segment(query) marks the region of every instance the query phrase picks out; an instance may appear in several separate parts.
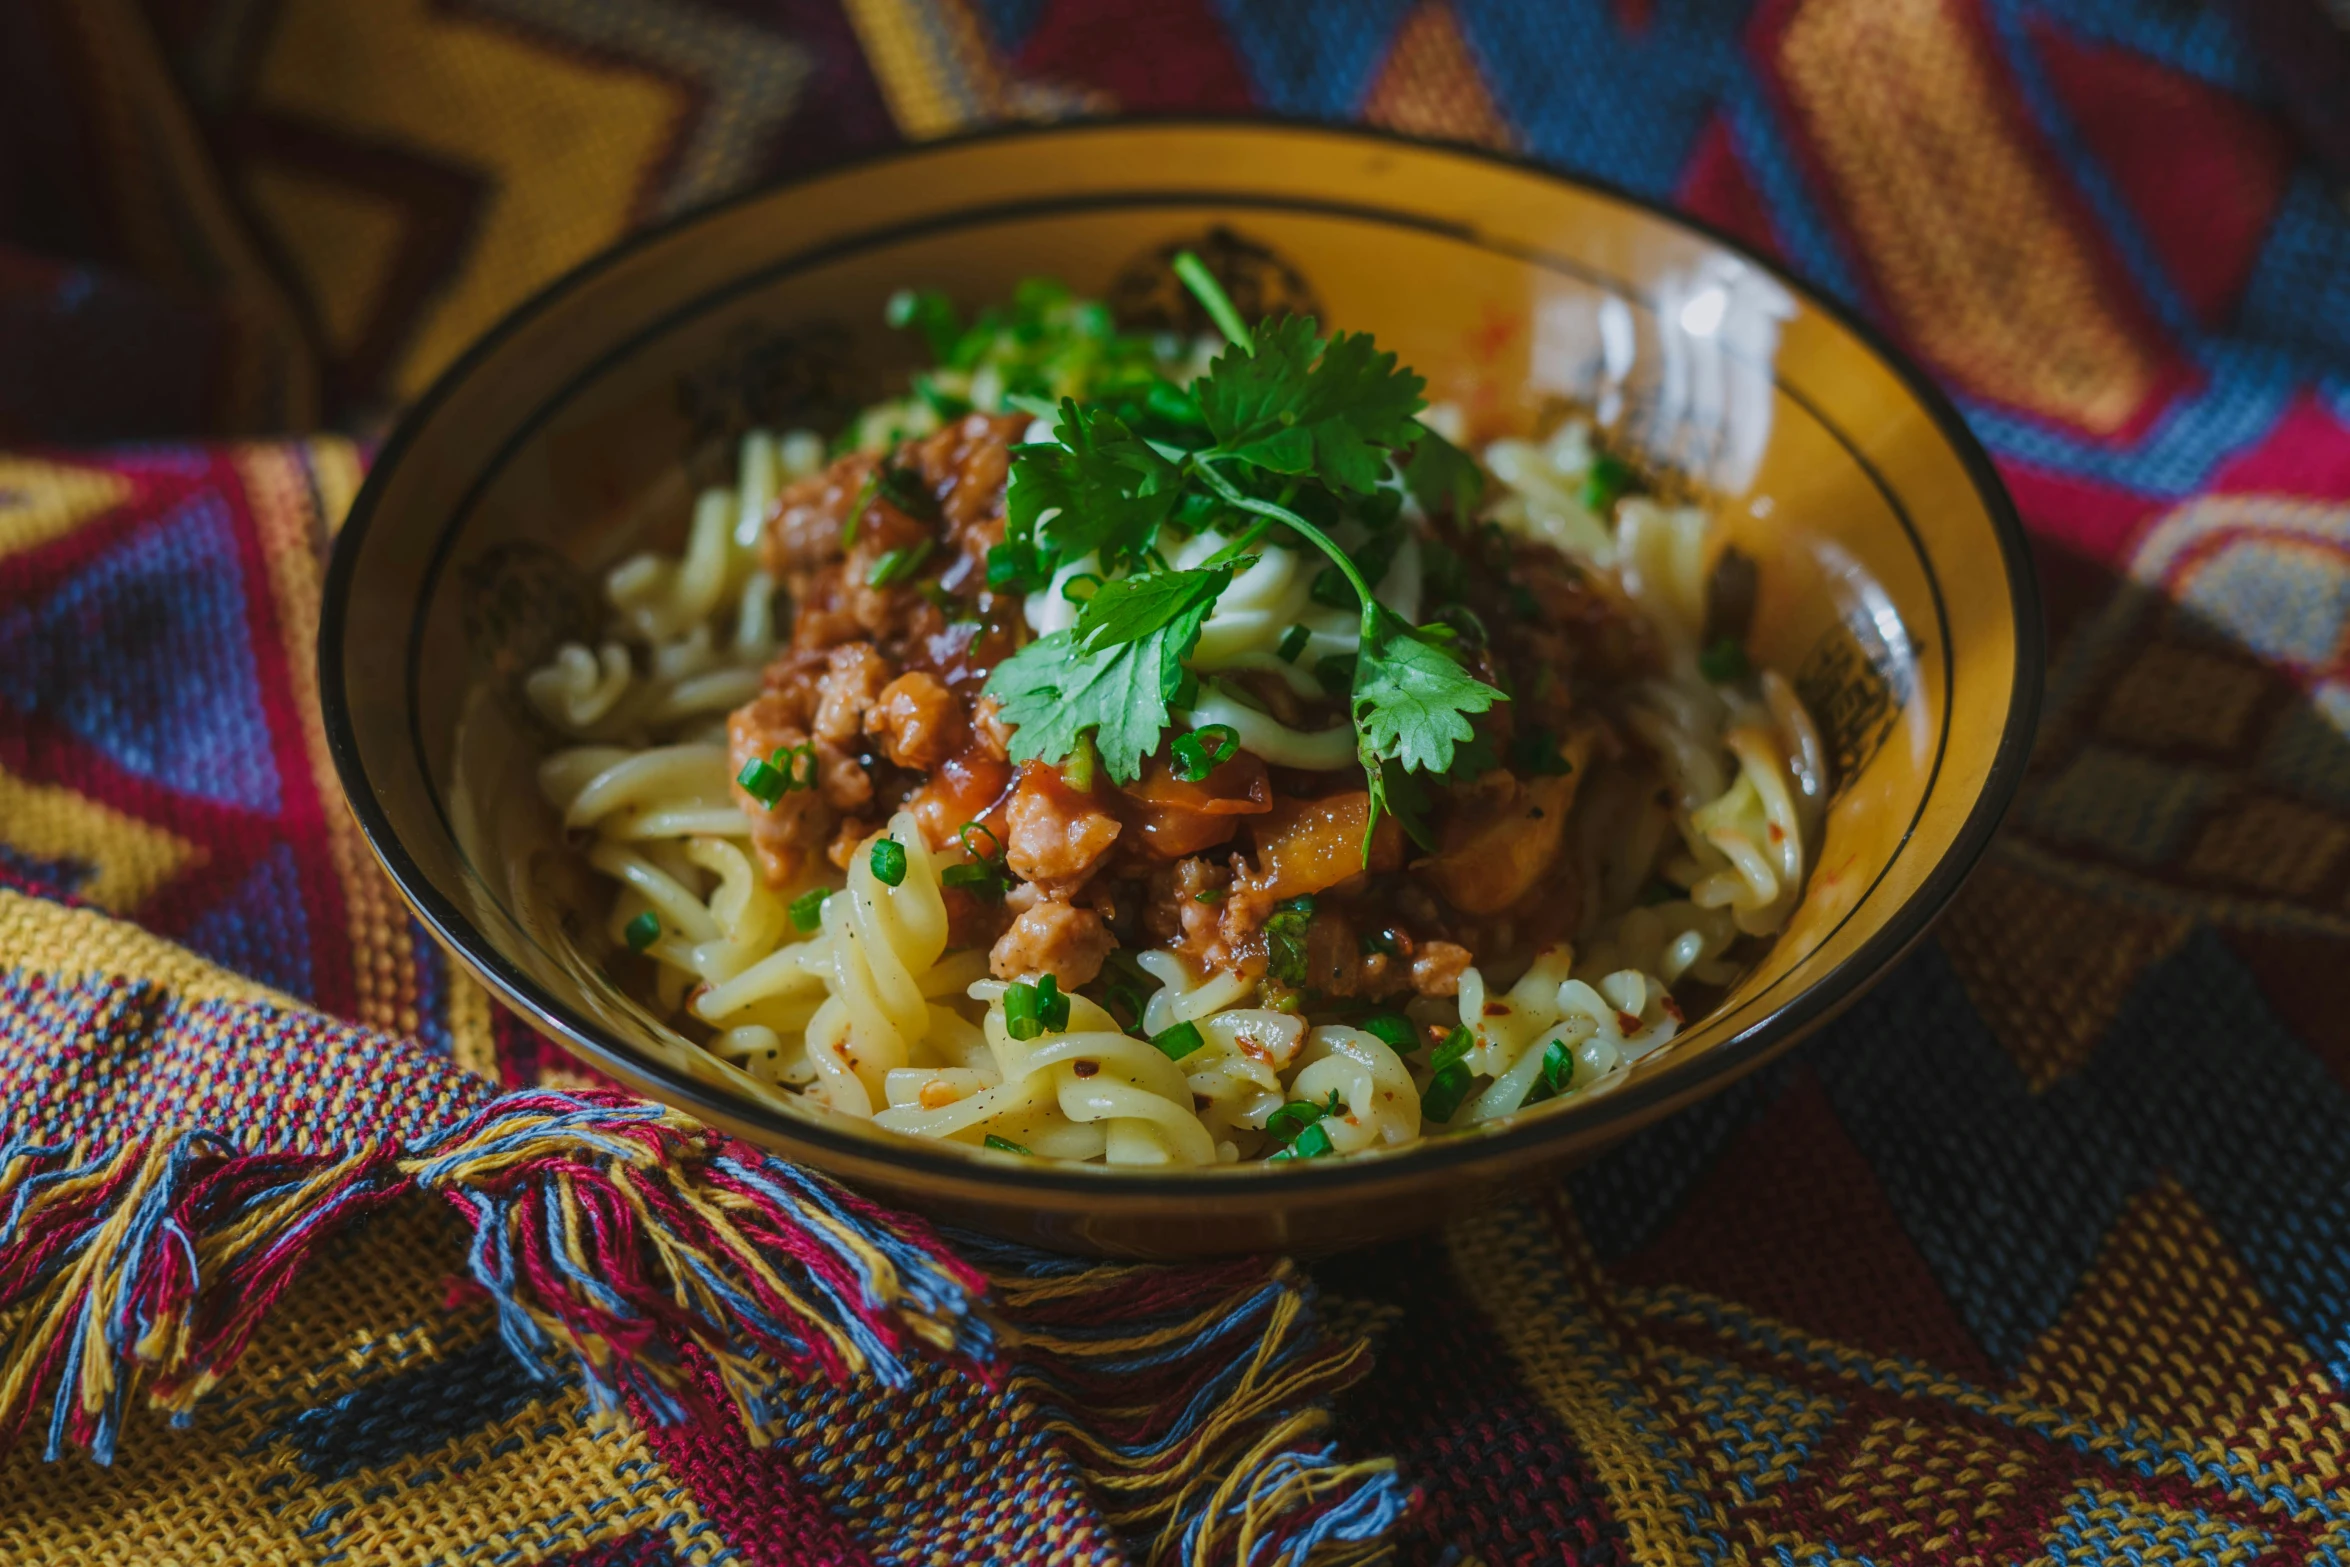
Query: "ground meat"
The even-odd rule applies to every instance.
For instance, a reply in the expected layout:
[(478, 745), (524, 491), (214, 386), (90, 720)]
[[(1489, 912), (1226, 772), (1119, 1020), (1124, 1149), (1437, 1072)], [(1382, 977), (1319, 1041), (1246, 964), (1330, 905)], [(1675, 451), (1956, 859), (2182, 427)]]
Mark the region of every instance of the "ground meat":
[(811, 727), (820, 698), (819, 685), (829, 666), (825, 652), (793, 649), (778, 654), (763, 671), (761, 700), (774, 723), (788, 723), (805, 731)]
[(867, 730), (878, 737), (884, 755), (895, 765), (922, 771), (935, 769), (962, 744), (966, 730), (961, 703), (936, 676), (917, 670), (900, 676), (885, 687), (864, 715)]
[(1197, 967), (1223, 967), (1227, 956), (1219, 938), (1222, 896), (1230, 873), (1203, 857), (1190, 857), (1150, 874), (1147, 898), (1143, 910), (1144, 928), (1157, 943), (1174, 948)]
[(1379, 997), (1407, 987), (1408, 978), (1397, 958), (1379, 947), (1365, 945), (1354, 923), (1344, 913), (1334, 909), (1319, 909), (1307, 927), (1305, 949), (1306, 987), (1332, 997)]
[(971, 715), (971, 723), (974, 736), (984, 754), (999, 762), (1008, 760), (1011, 729), (1001, 718), (1001, 704), (991, 696), (976, 702)]
[(819, 701), (811, 728), (817, 738), (844, 746), (862, 734), (866, 714), (895, 673), (869, 642), (851, 642), (830, 649), (826, 671), (818, 683)]
[(1457, 996), (1461, 974), (1475, 961), (1466, 947), (1447, 941), (1428, 941), (1419, 944), (1410, 972), (1413, 987), (1421, 996)]
[(1027, 414), (990, 415), (973, 413), (900, 451), (898, 460), (918, 470), (929, 493), (937, 499), (950, 539), (965, 551), (983, 553), (989, 545), (1002, 542), (1000, 529), (1012, 444), (1022, 439), (1031, 420)]
[(818, 788), (826, 803), (838, 811), (856, 811), (871, 803), (874, 797), (872, 777), (858, 756), (826, 740), (818, 739), (815, 744), (817, 758)]
[[(734, 797), (750, 820), (753, 849), (767, 884), (785, 888), (804, 880), (832, 827), (834, 813), (823, 793), (815, 789), (786, 791), (769, 809), (737, 784), (732, 786)], [(768, 760), (776, 751), (806, 744), (809, 737), (800, 722), (805, 710), (791, 694), (768, 693), (737, 709), (728, 720), (730, 771), (738, 775), (751, 760)]]
[(1038, 895), (1032, 887), (1015, 888), (1006, 905), (1027, 902), (990, 953), (991, 972), (1001, 979), (1020, 979), (1051, 972), (1065, 991), (1094, 980), (1117, 941), (1097, 911), (1054, 897)]
[(1022, 879), (1071, 888), (1086, 879), (1120, 834), (1121, 824), (1091, 796), (1068, 788), (1055, 769), (1030, 763), (1022, 768), (1007, 809), (1007, 864)]
[(849, 868), (859, 846), (880, 829), (876, 823), (853, 816), (843, 818), (839, 823), (826, 850), (826, 856), (835, 867), (845, 871)]
[(778, 578), (820, 568), (839, 558), (844, 523), (855, 500), (864, 491), (876, 465), (873, 456), (854, 453), (835, 462), (822, 471), (785, 487), (779, 494), (761, 540), (763, 565)]

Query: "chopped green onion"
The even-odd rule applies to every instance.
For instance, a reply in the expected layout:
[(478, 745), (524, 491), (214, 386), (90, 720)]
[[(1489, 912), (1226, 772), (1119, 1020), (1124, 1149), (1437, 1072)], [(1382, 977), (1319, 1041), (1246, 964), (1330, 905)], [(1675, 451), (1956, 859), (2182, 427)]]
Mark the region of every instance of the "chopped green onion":
[(1082, 794), (1092, 793), (1094, 785), (1097, 756), (1090, 731), (1080, 735), (1076, 745), (1061, 762), (1059, 768), (1063, 782), (1072, 791)]
[(820, 764), (813, 741), (795, 747), (779, 748), (768, 759), (771, 765), (781, 770), (784, 776), (784, 791), (813, 790), (817, 786)]
[(1239, 738), (1236, 730), (1225, 724), (1210, 724), (1198, 730), (1179, 735), (1172, 743), (1173, 770), (1178, 778), (1187, 782), (1201, 782), (1211, 775), (1214, 768), (1231, 759), (1239, 750)]
[(1309, 642), (1312, 635), (1306, 626), (1298, 624), (1292, 626), (1284, 635), (1277, 649), (1278, 656), (1286, 662), (1294, 664)]
[(1554, 1039), (1546, 1048), (1540, 1070), (1523, 1103), (1529, 1106), (1549, 1100), (1565, 1090), (1572, 1078), (1575, 1062), (1571, 1047), (1564, 1040)]
[(878, 558), (868, 572), (867, 585), (876, 588), (890, 586), (907, 578), (920, 568), (934, 548), (932, 539), (924, 538), (913, 545), (891, 549)]
[[(1059, 591), (1066, 602), (1083, 605), (1104, 585), (1104, 579), (1096, 573), (1077, 573), (1066, 580)], [(1089, 585), (1084, 593), (1074, 591), (1081, 583)]]
[(1182, 1021), (1152, 1036), (1149, 1042), (1171, 1061), (1178, 1061), (1205, 1046), (1204, 1036), (1194, 1022)]
[(1328, 693), (1337, 696), (1347, 695), (1352, 689), (1356, 670), (1357, 656), (1352, 654), (1330, 654), (1316, 661), (1313, 673)]
[(1114, 980), (1104, 983), (1102, 988), (1105, 1006), (1116, 1016), (1123, 1014), (1129, 1031), (1142, 1019), (1145, 1003), (1140, 986), (1124, 980)]
[(984, 1147), (995, 1151), (1033, 1156), (1032, 1150), (1018, 1143), (991, 1133), (984, 1136), (983, 1143)]
[(885, 837), (874, 842), (869, 859), (870, 869), (877, 880), (890, 887), (901, 886), (907, 873), (908, 863), (905, 847), (893, 838)]
[(789, 787), (786, 774), (765, 760), (752, 757), (738, 774), (736, 781), (741, 788), (764, 807), (771, 810)]
[(803, 893), (788, 906), (789, 917), (794, 928), (803, 933), (814, 931), (820, 926), (823, 907), (831, 894), (829, 889), (815, 888)]
[(1193, 894), (1193, 902), (1205, 905), (1213, 905), (1222, 902), (1225, 895), (1225, 888), (1210, 887)]
[(1339, 1112), (1341, 1101), (1337, 1089), (1331, 1089), (1326, 1102), (1294, 1101), (1284, 1104), (1267, 1117), (1263, 1129), (1279, 1143), (1290, 1143), (1312, 1124)]
[(624, 938), (631, 951), (644, 952), (659, 938), (662, 928), (658, 917), (652, 910), (644, 910), (629, 921), (624, 928)]
[(988, 864), (962, 864), (945, 867), (940, 873), (942, 886), (962, 889), (987, 902), (1000, 901), (1008, 890), (1004, 878), (995, 866)]
[(1044, 1032), (1042, 1023), (1037, 1014), (1037, 995), (1035, 987), (1022, 982), (1015, 982), (1007, 986), (1003, 996), (1005, 1029), (1011, 1039), (1022, 1041), (1035, 1039)]
[(1605, 519), (1616, 501), (1630, 486), (1635, 476), (1631, 467), (1620, 459), (1603, 453), (1595, 457), (1584, 478), (1581, 500), (1585, 509)]
[(1263, 924), (1268, 960), (1267, 972), (1274, 978), (1288, 984), (1302, 986), (1307, 980), (1307, 932), (1315, 911), (1315, 899), (1310, 895), (1304, 895), (1281, 902)]
[(1546, 729), (1534, 727), (1522, 731), (1514, 738), (1511, 749), (1511, 762), (1520, 773), (1538, 776), (1564, 776), (1573, 772), (1573, 764), (1562, 752), (1557, 738)]
[(1420, 1042), (1417, 1031), (1408, 1019), (1399, 1014), (1389, 1013), (1374, 1016), (1364, 1021), (1358, 1026), (1400, 1053), (1408, 1053), (1418, 1048)]
[(1006, 1031), (1012, 1039), (1025, 1041), (1040, 1037), (1043, 1033), (1064, 1031), (1068, 1024), (1070, 1009), (1068, 997), (1060, 992), (1057, 977), (1048, 972), (1033, 985), (1017, 981), (1007, 986), (1003, 997)]
[(942, 885), (961, 888), (986, 901), (1000, 901), (1009, 890), (1011, 879), (1004, 866), (1004, 848), (995, 833), (983, 823), (971, 820), (958, 830), (958, 839), (975, 863), (947, 867), (941, 874)]
[(1197, 255), (1187, 250), (1179, 252), (1172, 260), (1172, 269), (1185, 286), (1199, 301), (1211, 319), (1232, 343), (1246, 352), (1251, 351), (1248, 331), (1231, 300), (1215, 277)]
[(1455, 1060), (1436, 1072), (1420, 1097), (1423, 1120), (1441, 1123), (1449, 1122), (1466, 1096), (1472, 1081), (1472, 1075), (1465, 1062)]
[(1698, 668), (1703, 677), (1713, 684), (1728, 684), (1743, 680), (1751, 673), (1751, 664), (1744, 650), (1734, 638), (1722, 637), (1707, 648), (1698, 656)]
[(1422, 1095), (1422, 1118), (1439, 1122), (1448, 1122), (1471, 1087), (1472, 1075), (1464, 1059), (1476, 1042), (1476, 1037), (1464, 1025), (1453, 1029), (1437, 1047), (1430, 1060), (1433, 1075)]
[(1325, 1128), (1319, 1122), (1305, 1126), (1287, 1147), (1272, 1156), (1268, 1163), (1288, 1159), (1305, 1159), (1319, 1157), (1334, 1153), (1334, 1147)]
[(1067, 1028), (1070, 1016), (1070, 1004), (1068, 996), (1060, 991), (1056, 976), (1049, 972), (1041, 976), (1036, 986), (1037, 1015), (1049, 1031), (1060, 1032)]
[(1575, 1063), (1574, 1052), (1564, 1039), (1555, 1039), (1547, 1046), (1540, 1075), (1542, 1083), (1554, 1094), (1563, 1090), (1572, 1079)]

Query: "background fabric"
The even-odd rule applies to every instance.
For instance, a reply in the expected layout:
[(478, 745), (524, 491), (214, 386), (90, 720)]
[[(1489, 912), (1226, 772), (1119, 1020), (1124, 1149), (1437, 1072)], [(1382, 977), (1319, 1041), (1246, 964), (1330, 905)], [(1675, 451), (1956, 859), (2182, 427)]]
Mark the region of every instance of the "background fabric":
[(1998, 461), (2034, 533), (2055, 640), (2041, 750), (2007, 831), (1930, 946), (1791, 1059), (1545, 1190), (1429, 1238), (1317, 1265), (1319, 1339), (1294, 1271), (1021, 1278), (1007, 1287), (1069, 1336), (1113, 1309), (1165, 1307), (1126, 1362), (1191, 1349), (1144, 1405), (1088, 1428), (1105, 1385), (1064, 1369), (996, 1393), (943, 1371), (905, 1392), (803, 1388), (759, 1449), (725, 1426), (620, 1428), (592, 1420), (582, 1391), (518, 1377), (481, 1306), (443, 1298), (462, 1238), (427, 1209), (394, 1208), (305, 1272), (191, 1432), (138, 1416), (110, 1471), (18, 1446), (0, 1465), (0, 1554), (9, 1561), (1111, 1561), (1149, 1548), (1129, 1517), (1223, 1407), (1289, 1408), (1198, 1346), (1221, 1329), (1314, 1360), (1309, 1396), (1340, 1386), (1334, 1463), (1393, 1458), (1418, 1503), (1387, 1532), (1406, 1561), (2331, 1562), (2350, 1547), (2350, 219), (2350, 43), (2338, 0), (1302, 0), (1289, 4), (1043, 0), (25, 0), (0, 12), (0, 545), (0, 874), (46, 908), (67, 894), (217, 965), (511, 1085), (584, 1086), (583, 1073), (500, 1013), (408, 921), (348, 826), (319, 746), (309, 665), (320, 549), (356, 484), (363, 450), (342, 441), (190, 444), (329, 427), (365, 438), (510, 303), (628, 229), (776, 173), (1006, 117), (1262, 107), (1510, 148), (1666, 199), (1729, 229), (1882, 324), (1942, 377)]

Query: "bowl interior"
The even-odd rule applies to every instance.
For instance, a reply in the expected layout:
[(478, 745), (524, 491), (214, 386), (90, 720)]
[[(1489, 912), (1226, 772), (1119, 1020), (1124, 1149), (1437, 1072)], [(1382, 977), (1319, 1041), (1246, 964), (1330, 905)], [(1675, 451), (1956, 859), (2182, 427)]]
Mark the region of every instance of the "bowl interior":
[[(2020, 765), (2039, 650), (2027, 568), (1989, 471), (1943, 406), (1823, 306), (1736, 250), (1621, 198), (1492, 160), (1341, 133), (1258, 126), (1093, 127), (940, 147), (759, 195), (656, 234), (556, 286), (463, 361), (408, 420), (379, 463), (336, 555), (321, 654), (331, 733), (362, 824), (411, 899), (465, 960), (538, 1019), (645, 1087), (792, 1153), (892, 1187), (950, 1188), (981, 1207), (1014, 1188), (1049, 1208), (1412, 1178), (1466, 1160), (1496, 1167), (1591, 1146), (1750, 1065), (1843, 1001), (1915, 937), (1971, 859)], [(674, 1035), (573, 950), (566, 923), (596, 916), (602, 899), (571, 867), (531, 779), (539, 746), (515, 698), (519, 673), (584, 626), (602, 570), (636, 549), (678, 547), (695, 488), (728, 472), (731, 431), (753, 418), (786, 424), (878, 394), (910, 359), (881, 321), (883, 301), (901, 285), (942, 286), (967, 307), (1004, 297), (1022, 277), (1049, 272), (1088, 294), (1150, 299), (1166, 249), (1222, 229), (1261, 254), (1267, 287), (1307, 294), (1326, 325), (1370, 330), (1429, 378), (1429, 397), (1506, 415), (1568, 400), (1719, 498), (1718, 548), (1735, 544), (1761, 567), (1750, 650), (1794, 679), (1835, 759), (1835, 796), (1807, 897), (1763, 961), (1622, 1090), (1328, 1171), (1247, 1167), (1170, 1177), (1039, 1169), (805, 1112)]]

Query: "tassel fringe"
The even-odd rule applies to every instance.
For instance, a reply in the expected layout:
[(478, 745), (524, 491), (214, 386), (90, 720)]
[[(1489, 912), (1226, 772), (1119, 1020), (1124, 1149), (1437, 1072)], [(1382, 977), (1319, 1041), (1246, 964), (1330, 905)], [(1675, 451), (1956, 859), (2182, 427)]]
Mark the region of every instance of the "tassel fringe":
[(1418, 1498), (1391, 1459), (1343, 1462), (1330, 1441), (1330, 1400), (1371, 1369), (1367, 1344), (1325, 1342), (1313, 1320), (1311, 1284), (1289, 1263), (1239, 1263), (1209, 1269), (1111, 1268), (1046, 1258), (958, 1235), (959, 1248), (984, 1260), (1007, 1322), (1002, 1337), (1015, 1366), (1009, 1385), (1035, 1403), (1087, 1473), (1109, 1517), (1147, 1567), (1200, 1567), (1232, 1561), (1254, 1567), (1333, 1567), (1385, 1558), (1385, 1539)]
[[(1338, 1567), (1375, 1560), (1417, 1495), (1389, 1460), (1343, 1461), (1330, 1439), (1330, 1400), (1370, 1370), (1367, 1345), (1325, 1341), (1314, 1322), (1311, 1284), (1287, 1262), (1188, 1269), (1099, 1266), (960, 1236), (958, 1247), (990, 1265), (983, 1275), (923, 1228), (662, 1108), (615, 1094), (526, 1092), (496, 1100), (444, 1131), (409, 1145), (322, 1156), (248, 1155), (200, 1131), (96, 1152), (21, 1139), (0, 1148), (0, 1444), (40, 1423), (49, 1459), (76, 1447), (111, 1463), (129, 1401), (140, 1385), (181, 1424), (237, 1360), (316, 1246), (362, 1216), (418, 1190), (436, 1193), (467, 1220), (469, 1283), (495, 1310), (501, 1337), (523, 1364), (552, 1381), (575, 1361), (596, 1406), (674, 1420), (722, 1393), (755, 1443), (776, 1425), (766, 1394), (780, 1371), (796, 1379), (862, 1375), (905, 1386), (916, 1354), (940, 1355), (1015, 1391), (1035, 1406), (1089, 1478), (1108, 1518), (1147, 1567)], [(993, 1323), (977, 1309), (990, 1288), (1005, 1320)]]
[(986, 1281), (924, 1229), (663, 1108), (613, 1094), (525, 1093), (500, 1098), (443, 1132), (411, 1145), (336, 1156), (245, 1155), (200, 1131), (103, 1152), (25, 1140), (0, 1145), (0, 1306), (10, 1325), (0, 1356), (0, 1440), (21, 1440), (46, 1396), (45, 1453), (53, 1460), (72, 1447), (111, 1463), (129, 1398), (139, 1381), (180, 1422), (233, 1365), (314, 1246), (360, 1216), (417, 1189), (438, 1193), (468, 1220), (470, 1278), (495, 1307), (502, 1337), (524, 1364), (553, 1379), (563, 1358), (575, 1360), (598, 1407), (615, 1408), (631, 1393), (659, 1418), (677, 1418), (694, 1394), (673, 1345), (703, 1354), (750, 1432), (762, 1432), (770, 1414), (761, 1397), (777, 1366), (800, 1377), (866, 1375), (903, 1386), (917, 1352), (937, 1353), (993, 1376), (995, 1333), (976, 1309)]

